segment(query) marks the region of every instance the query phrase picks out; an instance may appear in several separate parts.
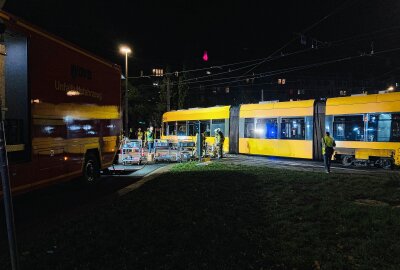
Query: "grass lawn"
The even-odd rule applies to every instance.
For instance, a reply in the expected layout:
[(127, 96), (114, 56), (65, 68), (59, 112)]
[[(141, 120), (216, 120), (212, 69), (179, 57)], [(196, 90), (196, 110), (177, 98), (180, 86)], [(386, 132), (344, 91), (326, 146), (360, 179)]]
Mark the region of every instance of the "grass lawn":
[[(140, 188), (120, 198), (112, 198), (88, 206), (66, 220), (61, 214), (42, 224), (40, 231), (18, 231), (22, 269), (271, 269), (400, 269), (400, 207), (400, 189), (399, 180), (354, 175), (311, 173), (267, 168), (226, 165), (216, 163), (206, 166), (197, 166), (193, 163), (175, 165), (171, 172), (145, 184)], [(0, 266), (8, 266), (8, 253), (4, 242), (1, 238)]]

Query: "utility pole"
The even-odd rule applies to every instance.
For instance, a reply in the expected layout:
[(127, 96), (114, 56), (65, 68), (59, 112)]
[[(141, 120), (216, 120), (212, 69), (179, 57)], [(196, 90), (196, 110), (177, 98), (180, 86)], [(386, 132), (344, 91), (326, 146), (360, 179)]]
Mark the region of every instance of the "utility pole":
[(124, 98), (125, 112), (125, 135), (128, 139), (129, 135), (129, 129), (128, 125), (129, 125), (128, 113), (129, 109), (128, 104), (128, 53), (126, 53), (125, 56), (125, 94)]
[[(5, 212), (5, 216), (7, 229), (7, 233), (9, 244), (9, 249), (11, 261), (11, 266), (13, 270), (19, 270), (18, 253), (15, 229), (12, 198), (9, 173), (7, 153), (6, 147), (5, 128), (4, 119), (5, 121), (5, 62), (6, 48), (3, 42), (3, 33), (0, 32), (0, 102), (0, 174), (2, 182), (2, 188)], [(0, 29), (4, 29), (4, 23), (0, 20)], [(0, 11), (4, 2), (5, 1), (1, 1), (0, 6)]]
[(167, 87), (166, 92), (167, 90), (166, 97), (167, 107), (167, 111), (170, 111), (170, 79), (168, 75), (167, 76)]
[(126, 137), (129, 137), (129, 129), (128, 124), (129, 126), (128, 111), (129, 111), (128, 104), (128, 55), (131, 54), (132, 50), (129, 47), (125, 46), (121, 46), (120, 49), (120, 53), (124, 54), (125, 56), (125, 84), (124, 103), (124, 115), (125, 119), (124, 124), (124, 132)]
[(265, 90), (261, 89), (261, 102), (265, 101), (264, 100), (264, 91)]

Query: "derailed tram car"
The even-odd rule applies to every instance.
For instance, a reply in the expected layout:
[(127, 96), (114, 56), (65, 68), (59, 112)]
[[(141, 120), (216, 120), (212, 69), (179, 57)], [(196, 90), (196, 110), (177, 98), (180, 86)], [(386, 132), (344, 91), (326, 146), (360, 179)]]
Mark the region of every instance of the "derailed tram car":
[(326, 109), (326, 130), (330, 130), (336, 142), (335, 158), (346, 166), (354, 165), (359, 166), (364, 166), (373, 165), (387, 169), (400, 165), (400, 92), (391, 93), (333, 98), (327, 100)]
[(163, 118), (162, 139), (167, 139), (174, 143), (183, 140), (195, 140), (196, 133), (198, 133), (198, 124), (200, 124), (201, 133), (204, 133), (206, 142), (210, 145), (214, 144), (215, 129), (219, 127), (225, 136), (224, 151), (228, 153), (229, 137), (226, 135), (229, 134), (229, 116), (230, 106), (215, 106), (217, 107), (203, 108), (195, 108), (184, 110), (172, 111), (164, 113)]
[(324, 103), (312, 100), (306, 100), (304, 101), (276, 102), (243, 105), (240, 107), (239, 122), (239, 127), (238, 152), (244, 154), (273, 156), (297, 158), (310, 159), (321, 159), (321, 142), (324, 118), (323, 120)]

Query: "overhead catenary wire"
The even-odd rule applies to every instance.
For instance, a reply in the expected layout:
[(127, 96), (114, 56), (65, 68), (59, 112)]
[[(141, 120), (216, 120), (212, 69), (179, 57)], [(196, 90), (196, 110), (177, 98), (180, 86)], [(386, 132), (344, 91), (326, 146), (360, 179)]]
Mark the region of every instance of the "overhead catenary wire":
[[(395, 27), (387, 28), (355, 36), (339, 40), (327, 42), (328, 45), (324, 47), (319, 47), (318, 50), (329, 48), (337, 47), (347, 43), (351, 41), (356, 41), (366, 39), (362, 37), (372, 34), (383, 32), (391, 30), (400, 29), (400, 25)], [(237, 76), (231, 77), (219, 78), (211, 80), (205, 80), (197, 81), (202, 78), (212, 77), (233, 72), (239, 70), (246, 68), (247, 66), (230, 71), (210, 75), (197, 77), (188, 79), (180, 82), (183, 83), (187, 82), (190, 83), (199, 83), (212, 81), (216, 81), (225, 80), (233, 78), (237, 78)], [(316, 50), (315, 48), (310, 48), (301, 50), (276, 56), (277, 57), (267, 57), (253, 60), (245, 61), (243, 62), (252, 62), (260, 60), (260, 59), (268, 61), (272, 61), (280, 58), (302, 53), (307, 51)], [(250, 65), (248, 66), (258, 65), (257, 64)], [(248, 76), (243, 75), (244, 78)]]
[[(243, 67), (228, 71), (215, 74), (212, 74), (204, 76), (193, 78), (181, 81), (181, 83), (186, 83), (184, 82), (191, 83), (200, 83), (205, 81), (196, 81), (199, 79), (205, 78), (218, 76), (223, 74), (232, 73), (236, 71), (244, 69), (251, 66), (257, 65), (258, 63)], [(284, 54), (274, 57), (265, 58), (264, 60), (267, 61), (271, 61), (285, 57), (291, 56), (294, 55), (299, 54), (313, 50), (313, 48), (309, 48), (285, 54)], [(220, 78), (218, 79), (214, 79), (217, 80), (223, 79), (225, 78)]]
[[(350, 37), (338, 40), (334, 40), (329, 42), (329, 44), (336, 45), (342, 44), (346, 42), (357, 41), (369, 38), (373, 38), (370, 36), (372, 35), (389, 31), (394, 30), (400, 30), (400, 26), (394, 26), (396, 27), (392, 27), (381, 29), (366, 33), (364, 33)], [(396, 33), (394, 33), (387, 33), (384, 35), (392, 35)]]
[[(363, 54), (361, 55), (357, 55), (339, 58), (337, 59), (329, 60), (321, 62), (304, 65), (300, 66), (277, 70), (264, 73), (254, 74), (256, 75), (251, 76), (251, 78), (257, 79), (258, 78), (263, 78), (286, 73), (301, 70), (303, 70), (315, 67), (346, 61), (364, 57), (373, 56), (370, 54)], [(400, 47), (395, 47), (397, 48), (393, 48), (379, 51), (373, 53), (375, 54), (372, 55), (377, 55), (390, 52), (399, 51)], [(236, 82), (243, 81), (243, 79), (234, 80), (234, 81), (218, 83), (216, 84), (198, 86), (201, 87), (209, 87), (227, 84), (228, 83), (232, 83)], [(237, 76), (240, 77), (242, 76)]]
[[(177, 71), (173, 72), (169, 72), (162, 74), (165, 76), (174, 75), (177, 73), (186, 73), (195, 72), (213, 69), (219, 69), (223, 67), (235, 66), (236, 65), (246, 64), (248, 63), (260, 61), (265, 59), (265, 57), (261, 58), (255, 59), (231, 63), (220, 65), (215, 65), (203, 68), (194, 69)], [(128, 77), (128, 79), (136, 79), (146, 77), (159, 77), (156, 75), (148, 75), (144, 76), (136, 76)]]
[[(177, 73), (185, 73), (201, 71), (207, 70), (215, 68), (219, 68), (237, 65), (253, 62), (259, 61), (261, 60), (262, 61), (254, 65), (257, 66), (256, 67), (262, 64), (271, 57), (285, 48), (297, 39), (297, 36), (286, 43), (267, 57), (258, 59), (242, 61), (239, 62), (220, 65), (203, 68), (194, 69), (177, 71), (173, 72), (164, 73), (165, 76), (173, 75)], [(308, 27), (301, 32), (303, 34), (309, 31), (314, 28), (319, 24), (334, 14), (342, 9), (346, 4), (350, 2), (355, 2), (359, 0), (350, 0), (352, 1), (347, 1), (345, 2), (333, 11), (322, 18), (312, 25)], [(142, 76), (136, 76), (134, 77), (128, 77), (128, 79), (132, 79), (144, 77)], [(156, 77), (156, 75), (148, 75), (146, 76), (152, 77)], [(253, 68), (245, 73), (246, 74), (253, 70)]]
[[(304, 34), (308, 32), (327, 19), (339, 11), (349, 3), (353, 2), (354, 3), (358, 1), (359, 0), (351, 0), (344, 2), (344, 3), (322, 18), (315, 23), (308, 27), (304, 29), (301, 33), (302, 34)], [(293, 42), (299, 38), (295, 37), (291, 39), (281, 47), (273, 52), (269, 57), (273, 56), (288, 46)], [(262, 61), (257, 65), (256, 65), (244, 73), (243, 75), (245, 75), (252, 71), (258, 67), (266, 62), (265, 60), (263, 61)]]
[[(192, 89), (208, 87), (228, 84), (240, 81), (247, 79), (256, 79), (274, 76), (300, 70), (303, 70), (319, 66), (336, 63), (359, 58), (364, 57), (380, 55), (381, 54), (400, 50), (400, 46), (396, 48), (388, 49), (374, 52), (373, 54), (362, 54), (351, 56), (330, 60), (309, 64), (299, 66), (291, 67), (269, 71), (268, 72), (258, 73), (250, 75), (242, 75), (223, 78), (212, 79), (208, 80), (204, 80), (200, 82), (190, 82), (186, 84), (196, 83), (200, 83), (217, 81), (226, 80), (232, 80), (230, 81), (213, 84), (207, 85), (201, 85), (197, 87), (189, 87)], [(155, 87), (152, 85), (146, 85), (149, 87)]]

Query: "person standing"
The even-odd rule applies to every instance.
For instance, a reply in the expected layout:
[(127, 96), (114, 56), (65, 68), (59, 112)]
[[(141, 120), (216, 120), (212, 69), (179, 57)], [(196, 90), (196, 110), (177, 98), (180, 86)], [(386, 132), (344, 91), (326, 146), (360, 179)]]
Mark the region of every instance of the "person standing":
[(223, 157), (223, 146), (225, 138), (223, 133), (220, 128), (217, 128), (215, 131), (215, 141), (217, 148), (217, 153), (218, 159), (224, 158)]
[(204, 133), (200, 133), (200, 141), (197, 140), (199, 140), (198, 135), (199, 137), (199, 133), (197, 132), (195, 137), (196, 153), (198, 153), (198, 148), (200, 148), (200, 150), (201, 156), (205, 156), (205, 138)]
[(143, 141), (143, 131), (142, 133), (141, 128), (138, 128), (137, 135), (137, 139)]
[(146, 133), (146, 140), (148, 145), (148, 149), (149, 153), (153, 153), (154, 151), (154, 135), (153, 128), (151, 125), (150, 127)]
[(147, 135), (149, 131), (149, 128), (147, 128), (147, 129), (144, 133), (144, 141), (143, 146), (147, 146)]
[(336, 145), (336, 144), (334, 140), (330, 135), (330, 132), (326, 132), (325, 136), (322, 139), (322, 152), (324, 160), (324, 164), (326, 173), (330, 173), (331, 172), (330, 168), (331, 166), (331, 162), (332, 156), (334, 152), (334, 148)]

